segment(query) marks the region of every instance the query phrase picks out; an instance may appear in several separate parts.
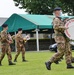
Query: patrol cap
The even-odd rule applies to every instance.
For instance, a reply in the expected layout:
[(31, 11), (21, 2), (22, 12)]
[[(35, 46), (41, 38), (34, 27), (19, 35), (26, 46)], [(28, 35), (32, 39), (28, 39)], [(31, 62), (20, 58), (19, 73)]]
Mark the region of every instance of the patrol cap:
[(21, 31), (22, 29), (23, 28), (19, 28), (18, 31)]
[(63, 10), (59, 7), (57, 7), (53, 9), (55, 10), (53, 11), (59, 10)]
[(3, 24), (2, 27), (5, 28), (9, 26), (7, 24)]

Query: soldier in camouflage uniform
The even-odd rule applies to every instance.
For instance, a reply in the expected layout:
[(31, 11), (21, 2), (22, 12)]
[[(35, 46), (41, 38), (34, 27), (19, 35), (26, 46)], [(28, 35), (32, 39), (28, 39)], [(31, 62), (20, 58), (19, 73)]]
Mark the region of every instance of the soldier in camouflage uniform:
[(5, 25), (2, 25), (3, 29), (3, 31), (1, 31), (1, 51), (2, 53), (0, 59), (0, 66), (2, 66), (2, 64), (1, 63), (5, 55), (5, 52), (7, 54), (9, 65), (16, 65), (13, 63), (12, 62), (11, 50), (10, 46), (11, 42), (9, 39), (7, 32), (8, 28), (7, 24), (3, 24)]
[(19, 27), (18, 32), (15, 37), (17, 49), (17, 54), (15, 56), (14, 62), (17, 62), (17, 58), (19, 55), (22, 50), (22, 61), (25, 62), (26, 62), (25, 57), (25, 48), (24, 43), (25, 45), (24, 38), (22, 36), (22, 28), (20, 28)]
[[(69, 44), (70, 46), (70, 50), (68, 49), (70, 52), (71, 58), (71, 62), (74, 63), (74, 57), (72, 56), (72, 52), (71, 45)], [(66, 17), (62, 20), (64, 23), (65, 24), (69, 19), (70, 18)], [(64, 54), (63, 54), (61, 58), (54, 62), (54, 63), (59, 64), (59, 61), (63, 58)], [(67, 42), (69, 43), (70, 40), (67, 36), (64, 35), (66, 39)]]
[(53, 26), (55, 34), (55, 39), (54, 37), (56, 44), (57, 42), (57, 46), (58, 52), (54, 54), (48, 62), (45, 62), (46, 68), (49, 70), (51, 70), (51, 64), (56, 61), (64, 54), (65, 56), (67, 66), (67, 70), (68, 69), (74, 68), (71, 64), (71, 53), (69, 41), (66, 39), (64, 32), (67, 28), (65, 28), (64, 23), (65, 22), (62, 22), (61, 18), (60, 20), (61, 8), (60, 7), (56, 7), (54, 10), (54, 13), (56, 17), (54, 18), (53, 22)]

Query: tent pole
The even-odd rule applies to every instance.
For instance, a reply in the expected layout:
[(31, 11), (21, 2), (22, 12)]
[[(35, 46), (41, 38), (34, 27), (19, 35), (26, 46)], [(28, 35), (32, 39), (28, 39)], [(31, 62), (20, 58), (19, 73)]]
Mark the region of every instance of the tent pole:
[[(17, 53), (17, 48), (16, 39), (15, 40), (15, 50)], [(15, 31), (15, 35), (16, 37), (16, 33)]]
[(38, 29), (36, 29), (36, 39), (37, 47), (37, 51), (39, 51), (39, 40), (38, 33)]

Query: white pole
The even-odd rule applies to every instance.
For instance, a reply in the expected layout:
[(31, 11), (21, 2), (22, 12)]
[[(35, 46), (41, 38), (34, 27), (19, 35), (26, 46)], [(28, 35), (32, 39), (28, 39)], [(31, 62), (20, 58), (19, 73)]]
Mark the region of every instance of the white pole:
[[(15, 50), (17, 53), (17, 48), (16, 39), (15, 40)], [(15, 31), (15, 35), (16, 37), (16, 33)]]
[(36, 29), (36, 39), (37, 47), (37, 51), (39, 51), (39, 40), (38, 33), (38, 29)]

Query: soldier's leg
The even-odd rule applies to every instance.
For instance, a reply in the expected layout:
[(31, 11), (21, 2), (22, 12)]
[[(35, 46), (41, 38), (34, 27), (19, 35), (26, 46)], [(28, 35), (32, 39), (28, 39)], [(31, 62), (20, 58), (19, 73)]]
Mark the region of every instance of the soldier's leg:
[(22, 60), (23, 62), (27, 62), (27, 60), (25, 60), (25, 47), (23, 47), (22, 50)]
[(25, 61), (25, 49), (26, 48), (22, 47), (22, 61)]
[(5, 55), (6, 51), (6, 46), (3, 46), (3, 44), (1, 49), (3, 50), (1, 50), (2, 54), (1, 52), (0, 63), (0, 67), (2, 64), (1, 63)]
[(58, 52), (53, 55), (49, 61), (53, 63), (54, 62), (62, 57), (64, 53), (65, 45), (64, 43), (59, 43), (57, 44)]
[(16, 64), (12, 63), (12, 59), (11, 50), (10, 46), (8, 46), (6, 51), (8, 59), (9, 65), (14, 65)]
[(58, 52), (53, 55), (49, 61), (44, 64), (46, 64), (46, 68), (49, 70), (51, 70), (51, 64), (59, 59), (60, 59), (60, 57), (64, 54), (65, 44), (66, 43), (58, 43), (57, 48), (58, 48)]
[(65, 51), (65, 56), (67, 67), (68, 69), (73, 68), (74, 68), (71, 64), (71, 54), (70, 49), (70, 45), (67, 41)]
[(59, 57), (61, 58), (59, 58), (55, 61), (54, 62), (55, 64), (59, 64), (59, 61), (63, 60), (64, 53), (61, 53), (63, 54)]
[(6, 51), (8, 59), (8, 61), (11, 61), (12, 60), (11, 49), (9, 45), (8, 48)]
[(14, 62), (17, 62), (17, 59), (20, 53), (21, 49), (22, 48), (17, 48), (17, 52), (15, 56)]
[(71, 62), (74, 63), (74, 57), (71, 57)]
[(71, 58), (71, 62), (74, 63), (74, 57), (72, 55), (72, 49), (70, 44), (70, 52)]

